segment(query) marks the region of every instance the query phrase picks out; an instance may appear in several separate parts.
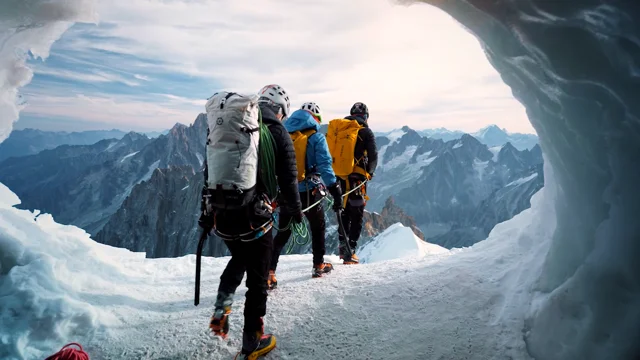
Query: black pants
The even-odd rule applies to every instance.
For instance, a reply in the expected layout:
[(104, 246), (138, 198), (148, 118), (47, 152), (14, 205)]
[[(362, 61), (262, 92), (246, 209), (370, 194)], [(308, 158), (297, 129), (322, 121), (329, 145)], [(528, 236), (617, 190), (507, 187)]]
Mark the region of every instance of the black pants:
[[(326, 225), (324, 212), (322, 202), (304, 213), (309, 222), (312, 241), (313, 264), (318, 265), (324, 262), (325, 248), (325, 233)], [(288, 241), (292, 233), (291, 228), (277, 233), (276, 237), (275, 235), (273, 252), (271, 260), (271, 270), (275, 271), (277, 266), (280, 254)], [(312, 195), (310, 190), (308, 198), (306, 192), (299, 193), (303, 210), (322, 198), (319, 192), (314, 195)], [(291, 215), (280, 213), (278, 228), (283, 229), (291, 222)]]
[(245, 242), (241, 241), (224, 241), (231, 253), (231, 258), (221, 276), (218, 291), (218, 297), (216, 303), (216, 307), (230, 306), (233, 301), (233, 295), (242, 281), (245, 271), (247, 275), (246, 285), (248, 289), (246, 293), (246, 300), (244, 310), (244, 330), (248, 332), (259, 331), (262, 326), (261, 318), (266, 314), (267, 292), (267, 281), (273, 243), (273, 232), (269, 231), (263, 236), (255, 240)]
[[(365, 201), (363, 191), (366, 185), (364, 185), (355, 191), (349, 194), (344, 210), (341, 217), (345, 232), (348, 236), (349, 244), (352, 250), (355, 251), (362, 230), (365, 205)], [(350, 179), (350, 185), (347, 190), (346, 181), (343, 179), (339, 178), (341, 188), (342, 188), (345, 193), (359, 185), (358, 180)], [(342, 244), (346, 241), (343, 234), (339, 234), (339, 239)]]

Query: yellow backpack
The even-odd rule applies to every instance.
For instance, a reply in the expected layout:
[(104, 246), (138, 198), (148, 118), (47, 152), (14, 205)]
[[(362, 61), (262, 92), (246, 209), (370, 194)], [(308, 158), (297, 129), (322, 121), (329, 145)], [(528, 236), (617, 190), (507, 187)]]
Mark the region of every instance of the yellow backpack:
[(356, 165), (354, 154), (355, 147), (358, 136), (358, 131), (364, 127), (355, 120), (341, 119), (334, 119), (329, 122), (327, 134), (327, 139), (328, 147), (332, 157), (332, 167), (337, 177), (346, 178), (354, 172), (367, 174), (365, 170)]
[(291, 138), (293, 142), (296, 158), (296, 165), (298, 174), (297, 178), (298, 182), (305, 180), (306, 176), (306, 152), (308, 140), (309, 137), (316, 132), (315, 128), (302, 131), (297, 131), (290, 133)]

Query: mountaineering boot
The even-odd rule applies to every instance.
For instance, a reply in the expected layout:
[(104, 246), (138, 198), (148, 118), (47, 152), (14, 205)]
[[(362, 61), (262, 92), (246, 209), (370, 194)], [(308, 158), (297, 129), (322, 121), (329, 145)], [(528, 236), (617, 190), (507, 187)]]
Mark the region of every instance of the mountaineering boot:
[(277, 280), (275, 275), (275, 271), (271, 270), (270, 269), (267, 282), (268, 286), (268, 290), (272, 290), (276, 288), (277, 286)]
[(264, 334), (264, 326), (260, 330), (253, 332), (243, 332), (243, 341), (242, 350), (236, 355), (235, 360), (255, 360), (265, 355), (275, 348), (276, 344), (276, 339), (274, 335), (270, 334)]
[(215, 310), (210, 323), (210, 329), (213, 331), (214, 335), (219, 336), (226, 340), (229, 332), (229, 327), (228, 316), (231, 311), (231, 307), (226, 307), (224, 308), (220, 308)]
[(342, 263), (345, 265), (352, 265), (359, 264), (359, 260), (355, 252), (350, 256), (346, 255)]
[(331, 272), (333, 269), (333, 265), (330, 263), (326, 263), (327, 262), (318, 265), (314, 265), (312, 272), (312, 277), (315, 278), (322, 277), (326, 274)]

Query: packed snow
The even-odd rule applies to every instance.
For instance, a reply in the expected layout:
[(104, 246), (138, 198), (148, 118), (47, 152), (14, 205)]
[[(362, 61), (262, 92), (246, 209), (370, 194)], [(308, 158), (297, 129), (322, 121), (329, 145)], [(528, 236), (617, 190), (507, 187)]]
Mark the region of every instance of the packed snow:
[(138, 151), (128, 154), (122, 158), (120, 162), (123, 163), (125, 160), (134, 156), (138, 153), (140, 152)]
[(430, 254), (444, 254), (450, 251), (438, 245), (427, 243), (416, 236), (410, 228), (406, 227), (399, 223), (396, 223), (388, 228), (372, 241), (366, 244), (359, 252), (359, 257), (362, 263), (371, 263), (391, 260), (403, 258), (421, 258)]
[[(535, 237), (524, 237), (533, 213), (528, 209), (509, 222), (498, 225), (487, 241), (466, 249), (447, 250), (416, 238), (410, 229), (397, 223), (360, 250), (364, 263), (357, 266), (341, 266), (335, 254), (325, 258), (337, 264), (334, 271), (323, 279), (311, 279), (312, 256), (308, 255), (282, 256), (278, 271), (279, 288), (270, 293), (265, 327), (278, 337), (278, 345), (271, 356), (281, 359), (319, 358), (339, 358), (348, 352), (367, 359), (413, 358), (417, 354), (430, 358), (498, 358), (528, 359), (521, 335), (530, 283), (523, 276), (533, 277), (531, 270), (544, 259), (541, 253), (546, 243)], [(56, 224), (50, 216), (4, 206), (0, 211), (0, 243), (3, 264), (0, 291), (4, 295), (0, 316), (2, 323), (10, 325), (0, 329), (0, 358), (41, 359), (69, 342), (80, 341), (93, 359), (150, 358), (229, 359), (240, 347), (245, 286), (241, 285), (236, 294), (230, 338), (226, 341), (211, 337), (208, 327), (220, 275), (229, 258), (203, 258), (201, 306), (193, 307), (195, 256), (170, 259), (146, 259), (143, 254), (95, 243), (81, 228)], [(3, 187), (2, 199), (16, 197)], [(521, 263), (531, 266), (519, 273)], [(518, 304), (506, 301), (515, 297)]]
[(461, 148), (463, 146), (462, 142), (458, 142), (451, 148), (454, 149)]
[(504, 187), (523, 185), (521, 184), (523, 184), (528, 182), (534, 179), (538, 176), (538, 173), (534, 173), (526, 177), (520, 178), (509, 183)]

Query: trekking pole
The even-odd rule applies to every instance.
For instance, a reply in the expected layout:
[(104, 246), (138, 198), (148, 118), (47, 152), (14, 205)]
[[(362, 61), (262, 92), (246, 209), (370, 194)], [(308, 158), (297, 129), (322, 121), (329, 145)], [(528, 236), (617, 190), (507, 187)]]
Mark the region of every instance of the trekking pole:
[(197, 306), (199, 305), (200, 289), (200, 284), (201, 262), (201, 258), (204, 244), (208, 237), (209, 233), (212, 229), (204, 229), (199, 239), (198, 248), (197, 246), (196, 263), (195, 286), (195, 292), (194, 305)]

